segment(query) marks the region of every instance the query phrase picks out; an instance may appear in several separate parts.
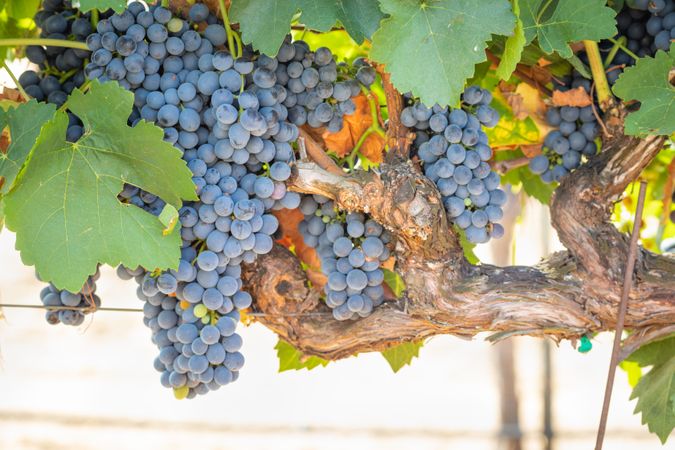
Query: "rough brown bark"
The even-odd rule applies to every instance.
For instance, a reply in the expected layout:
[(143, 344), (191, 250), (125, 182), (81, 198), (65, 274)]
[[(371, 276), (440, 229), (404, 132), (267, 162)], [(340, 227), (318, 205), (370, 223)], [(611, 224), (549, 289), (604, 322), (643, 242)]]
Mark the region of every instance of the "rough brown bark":
[[(448, 225), (438, 191), (411, 160), (383, 163), (377, 173), (360, 171), (348, 176), (333, 175), (310, 161), (298, 161), (288, 188), (300, 192), (321, 194), (333, 198), (343, 210), (367, 212), (396, 236), (394, 252), (397, 259), (396, 269), (406, 283), (407, 290), (402, 299), (379, 306), (369, 318), (339, 323), (307, 283), (299, 263), (287, 249), (278, 247), (248, 268), (244, 276), (248, 288), (256, 300), (256, 309), (264, 314), (258, 320), (306, 353), (329, 359), (337, 359), (367, 351), (380, 351), (392, 345), (440, 334), (450, 334), (470, 338), (481, 332), (492, 332), (488, 339), (495, 341), (514, 335), (546, 336), (555, 340), (576, 339), (587, 333), (609, 330), (614, 327), (621, 287), (620, 282), (627, 252), (628, 239), (609, 222), (610, 209), (627, 186), (655, 156), (663, 144), (665, 138), (651, 137), (642, 140), (624, 136), (615, 128), (602, 153), (588, 164), (565, 178), (557, 190), (551, 206), (553, 224), (567, 250), (552, 255), (534, 267), (471, 265), (465, 259), (457, 236)], [(641, 248), (625, 326), (635, 332), (632, 345), (670, 332), (675, 321), (675, 259), (655, 255)]]

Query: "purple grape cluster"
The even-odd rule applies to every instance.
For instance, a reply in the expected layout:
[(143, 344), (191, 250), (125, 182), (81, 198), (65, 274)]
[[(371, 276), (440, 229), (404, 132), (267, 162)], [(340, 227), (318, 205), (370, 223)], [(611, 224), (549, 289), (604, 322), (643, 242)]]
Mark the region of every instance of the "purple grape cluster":
[[(242, 56), (236, 59), (228, 52), (220, 49), (227, 40), (225, 29), (202, 3), (191, 6), (188, 21), (173, 16), (167, 8), (132, 2), (124, 12), (100, 21), (86, 41), (93, 54), (85, 70), (88, 77), (104, 82), (116, 82), (135, 93), (134, 109), (129, 119), (132, 126), (142, 119), (163, 127), (165, 140), (180, 150), (192, 174), (199, 201), (185, 204), (179, 211), (182, 243), (181, 258), (177, 269), (162, 272), (118, 267), (118, 276), (138, 282), (138, 297), (144, 302), (145, 324), (151, 329), (153, 342), (160, 348), (155, 364), (163, 385), (189, 398), (206, 393), (236, 380), (244, 362), (241, 337), (235, 332), (240, 313), (252, 305), (252, 297), (242, 289), (242, 263), (253, 263), (258, 256), (270, 252), (279, 223), (270, 210), (298, 208), (301, 195), (285, 190), (295, 156), (292, 144), (298, 139), (298, 116), (306, 117), (310, 124), (336, 129), (353, 104), (351, 97), (356, 91), (344, 75), (340, 75), (332, 54), (325, 47), (312, 53), (306, 43), (286, 41), (275, 59), (245, 47)], [(127, 184), (118, 198), (156, 215), (164, 208), (163, 199)], [(332, 117), (325, 121), (321, 110), (330, 107)], [(368, 71), (359, 69), (360, 76), (368, 82)], [(196, 22), (204, 32), (196, 32)], [(347, 87), (347, 97), (339, 90)]]
[[(623, 41), (628, 50), (639, 57), (652, 56), (659, 50), (669, 51), (671, 40), (675, 38), (675, 0), (631, 0), (625, 2), (622, 9), (616, 17), (618, 32), (614, 39)], [(634, 58), (620, 48), (608, 64), (612, 66), (630, 66), (636, 63)], [(614, 84), (623, 70), (614, 69), (607, 72), (607, 77), (610, 84)], [(611, 41), (604, 41), (600, 43), (600, 50), (607, 55), (615, 46)], [(581, 59), (588, 64), (585, 54), (580, 54)]]
[[(47, 46), (32, 45), (26, 47), (26, 56), (28, 60), (38, 66), (38, 71), (26, 70), (20, 76), (18, 81), (27, 94), (39, 101), (44, 101), (60, 107), (65, 103), (68, 96), (76, 87), (80, 87), (86, 80), (84, 69), (85, 62), (90, 56), (90, 52), (86, 50)], [(53, 39), (65, 39), (83, 42), (92, 31), (91, 18), (91, 13), (78, 13), (69, 0), (43, 0), (40, 9), (33, 18), (40, 29), (40, 38)], [(70, 122), (67, 131), (67, 140), (72, 142), (80, 138), (82, 134), (82, 124), (73, 114), (69, 113)], [(101, 13), (101, 17), (111, 16), (112, 11)]]
[(467, 239), (474, 243), (485, 243), (491, 238), (500, 238), (505, 231), (498, 222), (503, 216), (502, 207), (506, 201), (506, 195), (499, 187), (501, 177), (487, 164), (493, 154), (482, 126), (494, 127), (499, 120), (499, 115), (490, 105), (492, 98), (490, 92), (475, 86), (470, 86), (463, 93), (461, 107), (454, 109), (437, 105), (429, 107), (418, 101), (409, 100), (411, 104), (402, 110), (400, 118), (402, 124), (415, 130), (414, 150), (424, 166), (425, 175), (435, 183), (441, 194), (447, 215), (452, 222), (465, 231)]
[(379, 265), (390, 257), (390, 252), (387, 246), (391, 239), (390, 234), (379, 224), (362, 213), (344, 213), (339, 211), (332, 200), (318, 195), (308, 195), (303, 197), (300, 206), (304, 218), (299, 225), (299, 229), (307, 246), (317, 249), (321, 263), (321, 270), (328, 278), (324, 290), (326, 297), (326, 304), (332, 309), (333, 315), (337, 320), (347, 320), (370, 316), (374, 308), (384, 302), (384, 273)]
[(84, 322), (85, 316), (101, 306), (100, 298), (96, 294), (96, 282), (100, 277), (100, 273), (97, 268), (96, 273), (88, 278), (79, 292), (75, 293), (65, 290), (61, 290), (57, 288), (51, 283), (41, 291), (40, 296), (43, 305), (49, 307), (45, 314), (45, 318), (48, 323), (53, 325), (60, 324), (72, 326), (79, 326)]
[[(598, 136), (599, 129), (593, 106), (589, 105), (585, 107), (576, 107), (566, 106), (549, 108), (546, 115), (547, 123), (556, 129), (549, 132), (545, 138), (542, 153), (531, 159), (528, 166), (532, 172), (539, 175), (544, 182), (549, 183), (554, 181), (558, 182), (567, 174), (576, 169), (589, 158), (597, 154), (598, 147), (595, 141)], [(581, 87), (590, 95), (590, 82), (575, 71), (571, 80), (566, 78), (554, 84), (554, 89), (564, 91)]]

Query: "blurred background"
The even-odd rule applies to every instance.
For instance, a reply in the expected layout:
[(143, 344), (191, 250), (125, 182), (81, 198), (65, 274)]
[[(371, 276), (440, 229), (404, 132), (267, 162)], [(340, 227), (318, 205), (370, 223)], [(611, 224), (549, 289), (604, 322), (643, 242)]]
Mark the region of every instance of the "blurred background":
[[(556, 344), (533, 338), (514, 338), (495, 346), (478, 339), (471, 342), (445, 336), (433, 338), (422, 348), (419, 358), (395, 375), (380, 354), (364, 354), (311, 370), (277, 373), (276, 335), (259, 324), (241, 328), (247, 362), (237, 383), (194, 400), (175, 401), (172, 392), (162, 387), (152, 362), (157, 353), (139, 313), (101, 311), (88, 317), (81, 328), (47, 325), (42, 309), (4, 308), (0, 329), (0, 450), (57, 449), (286, 449), (571, 449), (592, 449), (598, 423), (611, 347), (611, 334), (598, 335), (589, 354), (580, 354), (567, 342)], [(534, 264), (543, 255), (560, 248), (550, 227), (546, 208), (520, 195), (512, 195), (504, 223), (514, 234), (476, 250), (482, 261), (500, 264)], [(626, 373), (618, 371), (605, 444), (606, 449), (652, 449), (675, 448), (674, 442), (662, 447), (634, 415)], [(14, 235), (6, 230), (0, 233), (0, 303), (38, 304), (41, 285), (14, 249)], [(118, 280), (110, 268), (104, 268), (98, 291), (105, 306), (139, 308), (134, 283)]]

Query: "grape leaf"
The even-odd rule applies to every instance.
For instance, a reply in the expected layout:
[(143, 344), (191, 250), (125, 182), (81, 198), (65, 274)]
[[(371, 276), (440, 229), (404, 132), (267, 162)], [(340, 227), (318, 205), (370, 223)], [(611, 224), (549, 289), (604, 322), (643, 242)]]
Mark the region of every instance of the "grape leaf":
[(465, 230), (461, 229), (460, 227), (454, 226), (455, 231), (458, 235), (460, 240), (460, 244), (463, 250), (464, 255), (468, 262), (472, 264), (478, 264), (481, 260), (475, 254), (474, 249), (476, 246), (476, 244), (469, 241), (466, 237)]
[(30, 18), (31, 20), (36, 13), (41, 0), (10, 0), (5, 3), (5, 7), (7, 11), (8, 16), (18, 20), (19, 19)]
[(5, 111), (0, 109), (0, 130), (9, 127), (11, 142), (6, 153), (0, 151), (0, 195), (5, 194), (11, 189), (20, 170), (30, 153), (37, 139), (43, 124), (54, 117), (56, 108), (53, 104), (39, 103), (35, 100), (20, 104)]
[(252, 43), (253, 47), (269, 55), (275, 56), (285, 37), (290, 31), (291, 20), (297, 12), (301, 11), (300, 21), (309, 28), (319, 31), (329, 31), (338, 21), (344, 25), (346, 30), (358, 44), (371, 37), (383, 16), (375, 0), (336, 0), (329, 2), (325, 2), (318, 0), (233, 0), (230, 10), (231, 17), (234, 22), (238, 22), (241, 26), (243, 40), (248, 43)]
[(311, 370), (318, 366), (326, 366), (330, 361), (314, 356), (306, 356), (289, 343), (283, 340), (279, 339), (275, 347), (279, 361), (279, 372), (290, 370), (299, 370), (304, 369)]
[(16, 233), (16, 245), (25, 264), (35, 266), (42, 279), (53, 282), (58, 288), (78, 291), (88, 276), (95, 272), (98, 262), (115, 266), (121, 263), (129, 267), (165, 268), (177, 266), (180, 254), (180, 236), (178, 227), (168, 236), (162, 235), (163, 225), (160, 220), (136, 206), (119, 202), (117, 196), (126, 181), (158, 196), (178, 209), (182, 199), (197, 200), (190, 172), (181, 158), (180, 151), (164, 141), (162, 129), (141, 120), (133, 129), (126, 124), (132, 109), (134, 95), (113, 82), (101, 84), (94, 80), (88, 93), (75, 90), (68, 99), (68, 108), (83, 121), (85, 130), (83, 137), (76, 143), (65, 142), (65, 136), (69, 120), (66, 112), (57, 112), (54, 118), (44, 125), (29, 159), (20, 173), (21, 181), (4, 198), (7, 227)]
[(389, 364), (394, 373), (398, 372), (403, 366), (412, 364), (412, 359), (419, 356), (419, 351), (424, 344), (422, 340), (414, 342), (405, 342), (389, 348), (381, 352), (382, 355)]
[(382, 269), (384, 276), (384, 282), (392, 291), (396, 297), (396, 298), (400, 298), (402, 294), (406, 288), (405, 283), (399, 274), (394, 271), (387, 269)]
[(554, 2), (542, 0), (520, 0), (521, 18), (527, 44), (531, 43), (536, 36), (540, 47), (546, 54), (556, 52), (565, 58), (571, 57), (573, 53), (568, 43), (583, 40), (592, 40), (597, 41), (611, 37), (616, 34), (615, 11), (606, 5), (605, 0), (567, 0)]
[(503, 80), (508, 80), (520, 61), (523, 50), (525, 46), (525, 37), (522, 22), (519, 17), (520, 13), (519, 0), (512, 0), (512, 5), (513, 11), (516, 16), (516, 27), (512, 36), (510, 36), (506, 39), (504, 51), (502, 55), (500, 63), (496, 70), (496, 75)]
[(631, 395), (631, 399), (638, 399), (634, 413), (642, 413), (642, 423), (647, 424), (650, 431), (656, 434), (664, 445), (675, 426), (675, 404), (672, 399), (675, 394), (675, 335), (665, 339), (645, 345), (629, 356), (628, 360), (636, 363), (643, 367), (652, 366), (651, 370), (643, 375)]
[[(127, 4), (127, 0), (78, 0), (73, 2), (73, 6), (77, 7), (80, 11), (85, 12), (93, 9), (97, 9), (101, 11), (104, 11), (108, 9), (112, 9), (119, 13), (123, 12), (126, 8)], [(79, 8), (77, 5), (79, 2)]]
[(638, 363), (631, 361), (625, 360), (619, 363), (619, 367), (626, 373), (628, 382), (631, 388), (635, 388), (642, 376), (642, 369)]
[(670, 53), (658, 50), (654, 58), (648, 57), (640, 58), (633, 67), (626, 68), (615, 84), (613, 89), (614, 93), (625, 101), (634, 100), (640, 101), (641, 105), (639, 110), (628, 115), (624, 123), (626, 135), (644, 135), (648, 134), (669, 135), (675, 132), (675, 87), (669, 83), (669, 72), (675, 65), (675, 44), (671, 44)]
[(380, 0), (382, 10), (391, 16), (382, 20), (381, 27), (374, 33), (370, 57), (386, 66), (395, 87), (402, 92), (411, 92), (427, 104), (453, 105), (457, 103), (464, 88), (465, 81), (473, 75), (475, 65), (486, 60), (485, 49), (492, 34), (510, 35), (514, 29), (515, 19), (507, 0), (429, 0), (418, 2), (399, 0)]

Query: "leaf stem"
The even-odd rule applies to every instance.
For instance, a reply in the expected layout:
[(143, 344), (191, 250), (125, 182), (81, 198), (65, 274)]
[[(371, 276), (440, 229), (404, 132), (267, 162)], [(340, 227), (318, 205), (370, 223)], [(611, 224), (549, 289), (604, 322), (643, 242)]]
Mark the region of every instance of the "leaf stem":
[(607, 79), (599, 49), (597, 43), (594, 41), (585, 40), (583, 41), (589, 61), (593, 80), (595, 84), (597, 98), (601, 108), (604, 112), (608, 107), (612, 99), (612, 94)]
[(61, 39), (28, 38), (27, 38), (11, 38), (7, 39), (0, 39), (0, 46), (23, 46), (36, 45), (56, 47), (72, 48), (76, 49), (89, 50), (86, 43)]
[(31, 97), (27, 94), (21, 85), (18, 80), (4, 60), (3, 60), (1, 64), (15, 84), (22, 97), (23, 97), (26, 102), (30, 101)]

